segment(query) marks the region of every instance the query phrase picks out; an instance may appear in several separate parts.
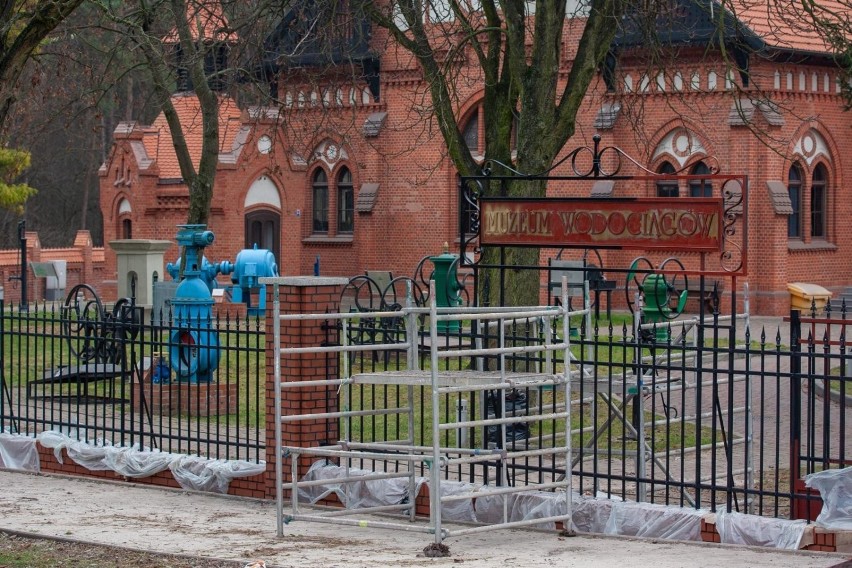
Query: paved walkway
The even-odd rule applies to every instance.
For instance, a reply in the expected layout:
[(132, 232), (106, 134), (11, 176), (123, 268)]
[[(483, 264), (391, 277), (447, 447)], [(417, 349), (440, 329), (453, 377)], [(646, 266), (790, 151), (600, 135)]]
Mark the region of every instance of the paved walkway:
[(446, 541), (453, 555), (449, 558), (426, 558), (419, 554), (431, 539), (420, 533), (298, 522), (286, 525), (284, 538), (276, 538), (274, 504), (270, 502), (148, 487), (130, 483), (103, 482), (69, 477), (0, 471), (0, 530), (167, 553), (179, 553), (247, 562), (252, 559), (265, 559), (267, 566), (292, 567), (452, 566), (479, 567), (596, 567), (629, 566), (633, 568), (707, 567), (725, 566), (823, 568), (842, 566), (852, 558), (838, 554), (778, 551), (745, 547), (581, 535), (574, 538), (562, 538), (551, 532), (504, 530), (469, 535)]

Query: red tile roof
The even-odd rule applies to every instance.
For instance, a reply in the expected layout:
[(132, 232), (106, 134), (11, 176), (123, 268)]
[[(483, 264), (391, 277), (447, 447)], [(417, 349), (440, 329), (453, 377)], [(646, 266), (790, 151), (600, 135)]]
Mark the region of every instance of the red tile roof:
[[(219, 0), (198, 0), (187, 2), (186, 6), (187, 14), (187, 20), (190, 24), (190, 30), (193, 40), (197, 40), (199, 36), (209, 40), (232, 42), (236, 42), (238, 38), (237, 34), (229, 29), (228, 21), (223, 11)], [(179, 39), (177, 29), (173, 29), (163, 40), (164, 43), (177, 43)]]
[(848, 3), (843, 0), (822, 0), (808, 4), (813, 7), (813, 13), (808, 13), (803, 7), (804, 3), (792, 2), (778, 2), (767, 0), (733, 0), (725, 4), (734, 14), (737, 19), (749, 28), (764, 41), (767, 46), (787, 50), (822, 53), (835, 51), (826, 40), (824, 26), (815, 26), (814, 18), (837, 22), (844, 22), (847, 41), (851, 40)]
[[(169, 127), (164, 114), (160, 113), (150, 127), (146, 129), (144, 141), (148, 156), (154, 160), (158, 166), (160, 179), (178, 179), (182, 178)], [(200, 103), (194, 93), (180, 93), (172, 96), (171, 100), (179, 117), (193, 163), (198, 165), (201, 155), (203, 127)], [(232, 149), (241, 121), (241, 112), (234, 100), (227, 96), (221, 96), (219, 110), (220, 152), (228, 152)]]

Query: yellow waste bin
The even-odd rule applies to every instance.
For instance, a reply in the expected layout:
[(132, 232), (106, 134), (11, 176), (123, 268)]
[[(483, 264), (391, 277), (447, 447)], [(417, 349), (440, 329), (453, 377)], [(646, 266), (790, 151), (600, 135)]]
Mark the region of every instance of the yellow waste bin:
[(791, 296), (791, 309), (808, 312), (814, 307), (818, 312), (823, 310), (833, 293), (821, 286), (809, 283), (793, 282), (795, 283), (788, 283), (787, 288)]

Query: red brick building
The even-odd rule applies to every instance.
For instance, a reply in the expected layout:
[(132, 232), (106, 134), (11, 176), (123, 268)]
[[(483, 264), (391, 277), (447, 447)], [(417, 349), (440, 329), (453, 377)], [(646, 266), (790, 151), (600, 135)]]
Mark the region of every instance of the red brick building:
[[(812, 282), (838, 293), (851, 284), (852, 242), (845, 220), (852, 215), (852, 203), (844, 189), (852, 175), (852, 117), (844, 109), (841, 74), (818, 36), (770, 20), (756, 8), (742, 8), (738, 15), (734, 56), (708, 46), (711, 21), (686, 9), (680, 17), (704, 22), (706, 29), (687, 38), (669, 38), (677, 51), (662, 70), (650, 72), (639, 39), (621, 33), (606, 67), (589, 92), (566, 152), (601, 135), (603, 144), (618, 146), (652, 172), (748, 174), (748, 280), (754, 313), (784, 313), (789, 305), (787, 282)], [(254, 243), (274, 251), (282, 275), (310, 274), (318, 257), (321, 274), (348, 276), (379, 269), (410, 276), (421, 257), (440, 252), (444, 242), (459, 251), (457, 174), (433, 119), (418, 113), (429, 105), (421, 67), (409, 53), (389, 45), (383, 31), (374, 29), (362, 59), (346, 69), (326, 69), (319, 79), (299, 66), (276, 68), (275, 85), (281, 105), (251, 108), (222, 94), (219, 166), (209, 225), (218, 240), (206, 253), (211, 262), (231, 258)], [(115, 131), (115, 144), (100, 171), (105, 243), (122, 238), (171, 239), (186, 217), (188, 199), (163, 115), (149, 125), (122, 123)], [(457, 115), (473, 155), (483, 154), (482, 84), (473, 57), (462, 57), (458, 76), (474, 77), (457, 85)], [(721, 188), (704, 180), (679, 183), (613, 183), (603, 191), (610, 196), (719, 196)], [(196, 157), (200, 147), (200, 111), (191, 91), (173, 95), (189, 143)], [(562, 58), (566, 79), (582, 22), (566, 24)], [(603, 254), (604, 265), (627, 267), (636, 250)], [(115, 274), (115, 254), (106, 247), (106, 275)], [(697, 259), (671, 250), (689, 266), (697, 266)], [(577, 196), (589, 195), (592, 184), (577, 189)], [(566, 165), (553, 173), (570, 174)]]

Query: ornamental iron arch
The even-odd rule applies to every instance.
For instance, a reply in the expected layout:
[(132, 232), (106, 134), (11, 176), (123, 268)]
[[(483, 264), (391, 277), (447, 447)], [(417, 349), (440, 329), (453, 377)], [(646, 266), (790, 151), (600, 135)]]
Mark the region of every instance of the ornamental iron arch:
[[(461, 265), (477, 268), (507, 268), (503, 265), (485, 264), (481, 253), (484, 246), (554, 248), (662, 250), (700, 253), (701, 274), (729, 277), (746, 276), (748, 271), (748, 177), (744, 174), (719, 174), (718, 160), (704, 153), (666, 174), (654, 172), (616, 146), (603, 146), (599, 135), (594, 135), (592, 146), (581, 146), (573, 149), (546, 171), (532, 174), (521, 172), (508, 165), (492, 160), (484, 162), (480, 175), (460, 177), (459, 233)], [(638, 189), (667, 182), (680, 184), (687, 189), (691, 185), (709, 183), (720, 190), (709, 197), (648, 198)], [(509, 184), (546, 182), (548, 197), (530, 198), (506, 197)], [(611, 197), (596, 197), (596, 189), (603, 181), (624, 190), (624, 194)], [(700, 174), (689, 174), (699, 162), (703, 164)], [(554, 171), (567, 169), (570, 175), (554, 175)], [(584, 187), (586, 197), (579, 196)]]

